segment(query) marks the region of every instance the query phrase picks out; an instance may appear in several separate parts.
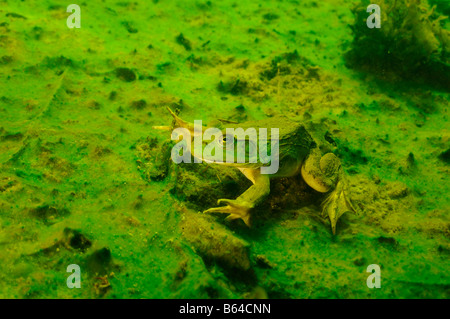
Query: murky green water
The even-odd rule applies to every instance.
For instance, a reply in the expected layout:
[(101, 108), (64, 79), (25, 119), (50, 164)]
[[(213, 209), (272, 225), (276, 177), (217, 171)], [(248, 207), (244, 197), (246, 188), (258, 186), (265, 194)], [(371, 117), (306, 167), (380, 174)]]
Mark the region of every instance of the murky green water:
[[(0, 298), (449, 298), (449, 131), (448, 126), (450, 24), (448, 2), (442, 1), (374, 1), (381, 7), (381, 28), (369, 29), (366, 24), (368, 2), (328, 1), (81, 1), (81, 28), (67, 28), (67, 2), (53, 0), (31, 1), (0, 0)], [(313, 137), (339, 157), (348, 180), (349, 196), (360, 214), (345, 213), (338, 221), (336, 235), (332, 235), (328, 218), (320, 216), (323, 196), (307, 185), (300, 176), (271, 180), (269, 197), (252, 212), (252, 227), (247, 227), (241, 220), (225, 221), (223, 214), (201, 214), (206, 208), (215, 207), (219, 198), (236, 198), (252, 184), (238, 170), (217, 165), (197, 164), (173, 164), (170, 160), (170, 133), (151, 129), (156, 125), (171, 125), (172, 119), (166, 108), (178, 109), (181, 117), (188, 121), (201, 120), (207, 124), (219, 119), (240, 123), (285, 115), (299, 123), (304, 123)], [(366, 284), (369, 264), (381, 266), (381, 288), (370, 289)], [(80, 265), (81, 289), (67, 287), (68, 265)]]

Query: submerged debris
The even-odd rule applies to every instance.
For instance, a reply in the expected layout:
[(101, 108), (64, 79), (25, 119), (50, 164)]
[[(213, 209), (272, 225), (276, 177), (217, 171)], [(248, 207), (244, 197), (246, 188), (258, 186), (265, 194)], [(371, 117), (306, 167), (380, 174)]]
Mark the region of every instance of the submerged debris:
[(187, 241), (191, 243), (198, 254), (208, 261), (214, 261), (227, 268), (245, 270), (250, 269), (249, 244), (243, 240), (235, 236), (230, 230), (219, 224), (210, 222), (208, 219), (195, 213), (187, 211), (184, 216), (184, 220), (182, 224), (183, 235)]

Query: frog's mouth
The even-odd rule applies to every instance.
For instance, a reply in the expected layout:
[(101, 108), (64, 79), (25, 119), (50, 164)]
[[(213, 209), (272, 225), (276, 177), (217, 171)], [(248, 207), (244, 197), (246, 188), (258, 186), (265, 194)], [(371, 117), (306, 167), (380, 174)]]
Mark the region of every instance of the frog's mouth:
[(248, 168), (261, 166), (258, 155), (256, 143), (250, 139), (239, 139), (235, 136), (231, 134), (227, 134), (225, 130), (221, 131), (219, 129), (217, 134), (215, 137), (208, 140), (203, 140), (202, 159), (208, 163), (214, 163), (231, 166), (242, 168)]

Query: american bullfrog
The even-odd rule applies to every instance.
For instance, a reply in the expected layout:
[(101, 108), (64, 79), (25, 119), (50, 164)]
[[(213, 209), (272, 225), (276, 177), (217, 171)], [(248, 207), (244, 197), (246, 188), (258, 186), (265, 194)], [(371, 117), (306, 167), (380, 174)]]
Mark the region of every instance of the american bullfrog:
[[(254, 184), (236, 199), (218, 199), (218, 205), (225, 205), (208, 209), (203, 213), (225, 213), (230, 215), (226, 219), (242, 219), (246, 225), (250, 226), (250, 214), (253, 208), (263, 202), (270, 192), (270, 179), (298, 175), (314, 190), (321, 193), (328, 193), (322, 204), (322, 213), (328, 215), (331, 225), (332, 233), (336, 234), (336, 224), (341, 215), (347, 211), (355, 211), (348, 197), (346, 177), (338, 157), (331, 152), (322, 154), (316, 142), (303, 124), (282, 116), (256, 121), (250, 121), (243, 123), (235, 123), (223, 120), (219, 120), (214, 127), (218, 133), (213, 140), (218, 141), (224, 154), (236, 150), (240, 137), (245, 139), (245, 158), (245, 162), (215, 162), (208, 152), (196, 151), (193, 146), (195, 137), (206, 132), (207, 127), (203, 127), (194, 129), (195, 125), (183, 120), (169, 108), (168, 109), (174, 120), (172, 126), (154, 126), (155, 129), (173, 130), (177, 128), (182, 128), (189, 134), (191, 147), (190, 152), (193, 156), (210, 164), (218, 164), (236, 167)], [(231, 128), (247, 130), (249, 128), (267, 128), (266, 138), (258, 141), (267, 144), (267, 149), (275, 152), (272, 142), (272, 129), (278, 129), (278, 146), (277, 150), (278, 170), (272, 174), (263, 174), (261, 168), (272, 165), (256, 154), (251, 162), (250, 146), (253, 140), (246, 136), (232, 136), (226, 131)], [(205, 149), (206, 141), (202, 140), (202, 148)], [(187, 137), (183, 135), (183, 140)]]

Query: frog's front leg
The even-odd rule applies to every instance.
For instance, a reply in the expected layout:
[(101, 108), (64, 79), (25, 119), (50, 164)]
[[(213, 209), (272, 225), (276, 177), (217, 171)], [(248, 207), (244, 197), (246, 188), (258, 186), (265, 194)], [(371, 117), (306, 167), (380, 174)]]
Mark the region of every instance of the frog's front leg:
[(323, 212), (327, 214), (330, 220), (333, 235), (335, 234), (337, 221), (342, 214), (348, 211), (356, 212), (348, 198), (347, 191), (347, 182), (339, 159), (333, 153), (328, 153), (322, 156), (319, 150), (315, 149), (310, 154), (303, 164), (301, 170), (302, 177), (308, 185), (317, 191), (324, 193), (330, 192), (325, 200), (322, 204)]
[(247, 226), (250, 226), (250, 211), (264, 200), (270, 192), (270, 184), (269, 175), (260, 174), (260, 169), (255, 169), (239, 168), (239, 170), (254, 184), (235, 200), (227, 199), (219, 199), (217, 204), (226, 204), (226, 206), (211, 208), (205, 211), (204, 213), (226, 213), (230, 214), (226, 219), (229, 220), (241, 218)]

